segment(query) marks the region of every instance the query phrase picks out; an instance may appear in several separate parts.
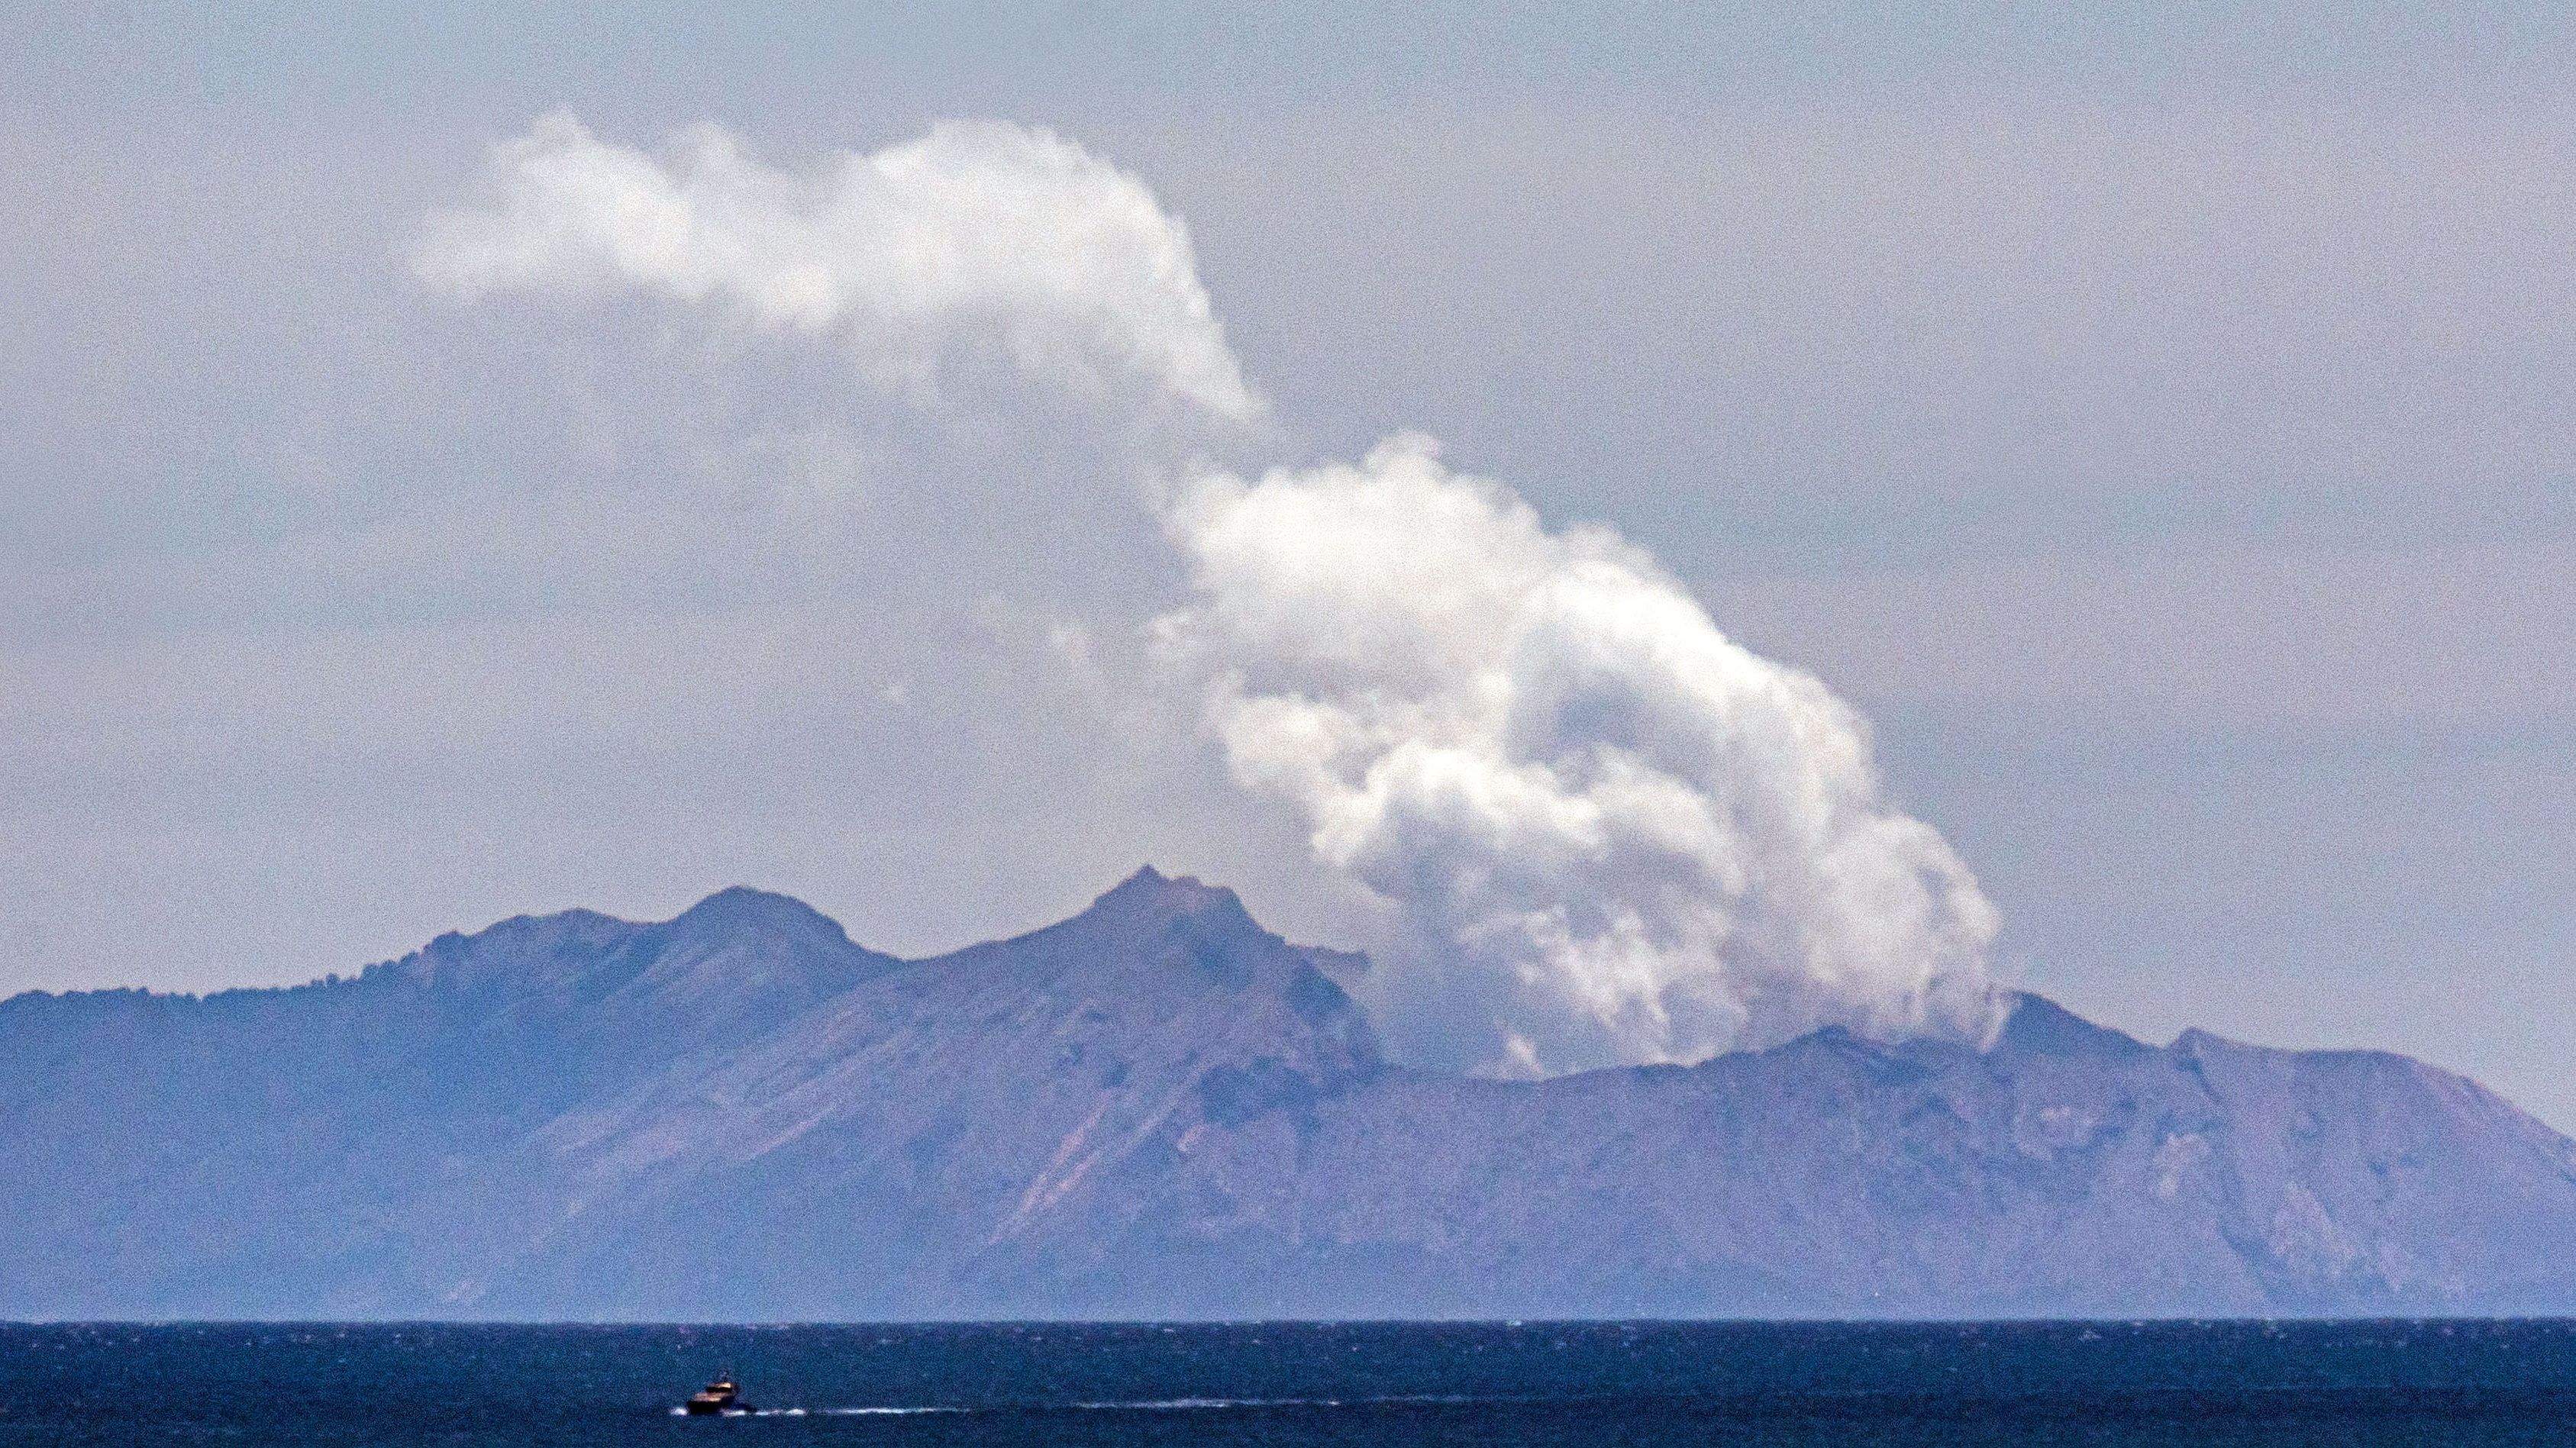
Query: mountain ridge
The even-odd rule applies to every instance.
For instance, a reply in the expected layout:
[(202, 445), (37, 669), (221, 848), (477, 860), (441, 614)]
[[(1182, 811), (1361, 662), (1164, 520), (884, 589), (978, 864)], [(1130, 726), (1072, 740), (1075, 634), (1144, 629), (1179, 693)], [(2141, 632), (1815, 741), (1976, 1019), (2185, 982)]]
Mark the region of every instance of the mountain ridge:
[(2022, 994), (1992, 1048), (1869, 1041), (1831, 1028), (1761, 1052), (1515, 1083), (1426, 1073), (1386, 1061), (1369, 1019), (1326, 969), (1352, 962), (1265, 931), (1231, 891), (1145, 868), (1056, 925), (916, 961), (866, 950), (801, 901), (736, 886), (660, 923), (568, 910), (454, 934), (334, 983), (193, 997), (102, 991), (0, 1000), (0, 1200), (37, 1245), (0, 1264), (0, 1316), (716, 1318), (1813, 1315), (1992, 1316), (2576, 1310), (2576, 1146), (2466, 1079), (2386, 1052), (2278, 1052), (2192, 1031), (2158, 1048)]

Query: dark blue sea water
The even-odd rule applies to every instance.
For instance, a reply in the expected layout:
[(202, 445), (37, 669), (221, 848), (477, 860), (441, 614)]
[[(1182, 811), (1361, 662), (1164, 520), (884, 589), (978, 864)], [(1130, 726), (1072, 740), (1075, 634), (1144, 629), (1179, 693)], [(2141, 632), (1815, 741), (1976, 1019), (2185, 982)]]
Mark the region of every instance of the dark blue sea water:
[[(786, 1326), (777, 1328), (241, 1325), (0, 1327), (0, 1445), (696, 1445), (1403, 1444), (1654, 1445), (2464, 1445), (2576, 1444), (2576, 1322), (1930, 1325), (1771, 1324)], [(731, 1419), (679, 1419), (671, 1407), (709, 1375), (737, 1372), (759, 1414)]]

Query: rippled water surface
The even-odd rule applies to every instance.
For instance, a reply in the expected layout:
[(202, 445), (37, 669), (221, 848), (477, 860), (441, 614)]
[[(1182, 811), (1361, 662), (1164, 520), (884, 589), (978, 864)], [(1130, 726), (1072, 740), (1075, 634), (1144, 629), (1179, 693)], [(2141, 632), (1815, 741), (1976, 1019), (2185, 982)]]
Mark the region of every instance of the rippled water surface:
[[(2576, 1444), (2576, 1323), (2465, 1323), (1916, 1325), (1795, 1324), (1067, 1325), (697, 1327), (216, 1325), (0, 1327), (0, 1444), (450, 1445), (773, 1444), (1358, 1444), (1362, 1443), (1852, 1445)], [(702, 1380), (735, 1372), (755, 1413), (717, 1420), (675, 1417), (672, 1407)]]

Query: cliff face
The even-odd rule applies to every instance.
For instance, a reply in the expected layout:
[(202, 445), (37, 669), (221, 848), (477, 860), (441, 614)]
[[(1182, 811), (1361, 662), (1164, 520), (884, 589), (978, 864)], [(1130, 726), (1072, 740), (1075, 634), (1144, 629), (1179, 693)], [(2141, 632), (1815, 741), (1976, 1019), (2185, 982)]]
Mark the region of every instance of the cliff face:
[(2389, 1054), (2262, 1051), (2194, 1032), (2158, 1050), (2024, 996), (1996, 1047), (1876, 1046), (1830, 1030), (1767, 1052), (1521, 1084), (1419, 1074), (1385, 1064), (1363, 1015), (1306, 952), (1260, 929), (1230, 892), (1144, 871), (1060, 926), (916, 963), (867, 952), (798, 902), (736, 889), (653, 926), (575, 912), (448, 938), (347, 982), (192, 999), (119, 992), (0, 1001), (0, 1218), (18, 1224), (16, 1250), (0, 1256), (0, 1317), (467, 1316), (666, 1319), (987, 1316), (2093, 1315), (2576, 1311), (2576, 1147), (2468, 1081)]

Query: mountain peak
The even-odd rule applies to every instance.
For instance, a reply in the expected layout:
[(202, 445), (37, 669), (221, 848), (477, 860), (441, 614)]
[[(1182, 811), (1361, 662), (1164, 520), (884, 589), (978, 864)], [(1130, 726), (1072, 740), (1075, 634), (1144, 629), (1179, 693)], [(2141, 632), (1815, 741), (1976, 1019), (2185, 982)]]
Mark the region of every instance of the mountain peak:
[(668, 923), (673, 932), (685, 935), (704, 933), (733, 934), (749, 929), (816, 936), (845, 945), (850, 943), (841, 925), (803, 902), (787, 895), (736, 885), (709, 895)]
[(1095, 900), (1083, 915), (1097, 917), (1121, 917), (1149, 912), (1171, 917), (1217, 915), (1239, 916), (1245, 929), (1260, 930), (1231, 888), (1207, 885), (1193, 876), (1170, 877), (1148, 863)]
[(2051, 1000), (2031, 992), (2013, 992), (2009, 1017), (1996, 1043), (1996, 1049), (2022, 1055), (2112, 1058), (2130, 1058), (2153, 1053), (2153, 1048), (2121, 1032), (2084, 1019)]

